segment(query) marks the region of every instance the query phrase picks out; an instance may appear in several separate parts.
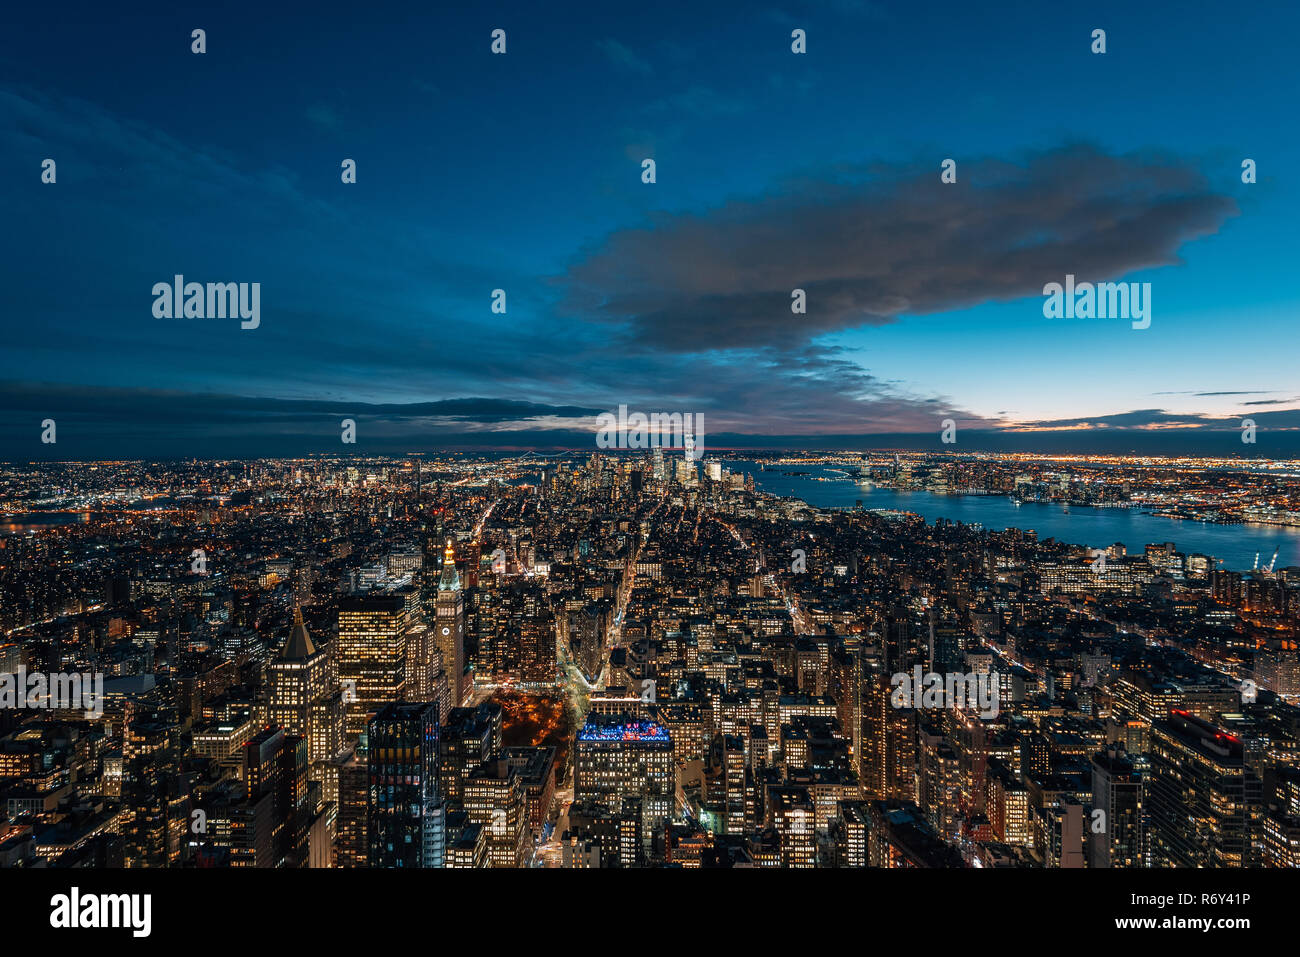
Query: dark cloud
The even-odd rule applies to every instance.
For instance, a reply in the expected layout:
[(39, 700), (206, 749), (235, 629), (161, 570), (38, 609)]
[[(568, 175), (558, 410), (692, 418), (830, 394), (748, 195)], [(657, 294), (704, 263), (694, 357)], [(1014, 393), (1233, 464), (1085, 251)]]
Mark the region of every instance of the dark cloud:
[(347, 413), (394, 418), (443, 418), (456, 421), (501, 422), (547, 417), (576, 418), (596, 416), (602, 409), (568, 405), (553, 405), (517, 400), (475, 397), (420, 402), (380, 403), (337, 400), (291, 399), (151, 389), (73, 386), (44, 384), (0, 383), (0, 409), (15, 412), (38, 412), (48, 414), (70, 412), (91, 416), (211, 421), (257, 415), (305, 415)]
[[(0, 389), (0, 457), (70, 456), (92, 446), (98, 455), (287, 454), (337, 447), (339, 418), (357, 418), (361, 445), (377, 451), (436, 444), (592, 447), (585, 420), (625, 402), (632, 410), (706, 413), (706, 430), (743, 447), (830, 443), (838, 437), (909, 434), (929, 442), (949, 416), (964, 430), (996, 429), (1001, 423), (968, 414), (953, 397), (907, 389), (812, 339), (819, 333), (1040, 291), (1066, 272), (1097, 278), (1172, 260), (1181, 241), (1217, 227), (1232, 208), (1183, 163), (1103, 155), (1082, 146), (1031, 156), (1023, 165), (961, 160), (958, 186), (939, 184), (937, 167), (846, 167), (782, 183), (769, 195), (694, 214), (659, 214), (646, 229), (618, 231), (586, 253), (562, 279), (560, 308), (531, 272), (516, 273), (465, 249), (453, 263), (433, 259), (423, 231), (402, 237), (361, 225), (343, 205), (321, 201), (284, 170), (254, 168), (85, 103), (0, 88), (0, 142), (26, 154), (47, 138), (86, 168), (80, 178), (96, 187), (74, 197), (132, 230), (76, 249), (77, 261), (110, 260), (111, 271), (66, 271), (62, 252), (92, 231), (52, 221), (45, 240), (62, 255), (16, 260), (30, 280), (9, 289), (11, 311), (45, 318), (6, 327), (11, 357), (63, 353), (69, 340), (48, 335), (48, 328), (75, 329), (76, 348), (91, 355), (146, 356), (149, 372), (136, 378), (171, 390), (11, 384)], [(265, 281), (264, 323), (254, 335), (206, 322), (164, 322), (151, 317), (148, 289), (172, 269), (113, 257), (157, 232), (187, 236), (198, 212), (214, 223), (210, 250), (177, 246), (177, 260), (194, 276), (227, 275), (227, 257), (237, 256), (235, 273)], [(105, 170), (150, 181), (163, 201), (154, 220), (135, 228), (131, 195), (105, 187)], [(678, 111), (726, 113), (739, 106), (711, 89), (694, 88), (662, 102)], [(511, 325), (488, 313), (486, 292), (499, 285), (510, 290)], [(319, 263), (344, 263), (347, 281), (337, 289), (319, 283)], [(240, 241), (252, 223), (267, 227), (273, 249), (253, 250)], [(33, 450), (44, 417), (59, 420), (59, 445)], [(789, 293), (797, 285), (809, 291), (809, 315), (791, 315)], [(45, 194), (32, 187), (22, 219), (36, 225)], [(601, 46), (607, 57), (633, 53), (612, 39)], [(358, 402), (315, 395), (413, 401)], [(89, 301), (107, 303), (104, 314), (84, 309)], [(345, 257), (329, 236), (347, 236)], [(636, 160), (654, 150), (628, 147)]]
[[(124, 456), (295, 454), (316, 451), (338, 451), (343, 417), (357, 421), (358, 445), (376, 451), (394, 451), (418, 445), (466, 444), (483, 445), (499, 444), (492, 437), (502, 431), (501, 444), (512, 444), (514, 432), (531, 429), (542, 433), (568, 422), (571, 429), (594, 418), (602, 409), (516, 400), (474, 397), (423, 402), (393, 403), (290, 399), (147, 389), (0, 383), (0, 456), (7, 459)], [(40, 442), (43, 420), (54, 419), (57, 429), (57, 443), (47, 446)]]
[[(445, 449), (595, 449), (595, 416), (627, 400), (631, 410), (704, 413), (704, 450), (798, 448), (944, 448), (939, 441), (944, 417), (956, 420), (966, 450), (1244, 454), (1289, 455), (1300, 449), (1300, 410), (1255, 413), (1259, 444), (1244, 451), (1239, 441), (1239, 419), (1176, 414), (1153, 410), (1025, 423), (1022, 432), (950, 409), (947, 399), (903, 395), (851, 368), (825, 367), (816, 381), (794, 374), (756, 380), (753, 362), (730, 367), (701, 360), (682, 369), (685, 380), (665, 379), (673, 389), (707, 368), (714, 376), (710, 404), (671, 398), (638, 404), (624, 394), (604, 406), (558, 405), (481, 397), (401, 404), (306, 400), (160, 390), (35, 384), (0, 384), (0, 460), (279, 456), (347, 452), (382, 454)], [(357, 421), (357, 445), (342, 447), (340, 423), (346, 417)], [(50, 446), (40, 442), (43, 419), (56, 420), (59, 440)], [(728, 410), (763, 400), (769, 404), (751, 417)], [(837, 398), (816, 397), (819, 388)], [(806, 354), (802, 361), (824, 362)]]
[(875, 376), (855, 362), (838, 357), (834, 351), (806, 347), (786, 349), (764, 348), (719, 356), (669, 354), (650, 349), (635, 350), (615, 366), (593, 369), (589, 387), (608, 397), (610, 407), (626, 401), (631, 409), (704, 412), (712, 430), (730, 430), (745, 434), (804, 434), (939, 430), (941, 419), (951, 416), (965, 426), (991, 426), (997, 423), (968, 414), (949, 397), (914, 393)]
[[(1072, 273), (1081, 281), (1099, 281), (1178, 262), (1178, 250), (1186, 241), (1214, 232), (1238, 210), (1235, 201), (1210, 190), (1202, 174), (1183, 162), (1165, 157), (1114, 156), (1080, 145), (1030, 155), (1021, 166), (992, 159), (959, 160), (957, 184), (941, 184), (937, 161), (920, 173), (915, 166), (877, 166), (838, 170), (826, 177), (792, 181), (760, 199), (737, 199), (706, 213), (659, 213), (644, 227), (614, 232), (567, 271), (565, 308), (576, 316), (615, 327), (631, 342), (676, 353), (805, 344), (820, 334), (1040, 294), (1044, 285)], [(807, 290), (807, 315), (791, 314), (791, 289)]]

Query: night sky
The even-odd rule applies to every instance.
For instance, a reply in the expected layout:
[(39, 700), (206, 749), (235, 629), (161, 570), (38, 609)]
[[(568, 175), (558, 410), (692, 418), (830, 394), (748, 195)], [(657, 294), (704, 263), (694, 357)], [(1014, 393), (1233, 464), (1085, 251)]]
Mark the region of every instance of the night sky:
[[(175, 4), (8, 6), (0, 19), (0, 330), (0, 458), (11, 460), (377, 452), (463, 447), (594, 449), (595, 415), (614, 409), (705, 414), (705, 447), (882, 446), (1172, 452), (1257, 456), (1300, 455), (1300, 377), (1296, 373), (1297, 74), (1293, 52), (1300, 16), (1295, 3), (751, 2), (742, 3), (436, 4), (227, 4), (215, 13)], [(1065, 278), (1151, 283), (1152, 326), (1134, 331), (1126, 319), (1045, 319), (1042, 287)], [(151, 287), (180, 273), (189, 281), (261, 283), (260, 327), (244, 330), (236, 318), (155, 318)], [(340, 444), (341, 418), (357, 420), (357, 445)], [(957, 446), (938, 444), (944, 418), (958, 424)], [(1257, 422), (1257, 445), (1240, 443), (1242, 418)], [(793, 288), (807, 290), (807, 314), (791, 314)], [(57, 421), (57, 444), (40, 442), (43, 419)], [(506, 30), (507, 54), (491, 54), (493, 29)], [(793, 29), (806, 29), (807, 54), (791, 53)], [(944, 159), (957, 160), (957, 183), (940, 183)], [(340, 182), (343, 159), (357, 161), (356, 184)], [(207, 53), (191, 53), (192, 29), (205, 29)], [(1091, 53), (1093, 29), (1106, 29), (1106, 54)], [(1244, 158), (1257, 161), (1257, 183), (1241, 182)], [(642, 159), (655, 159), (657, 183), (642, 183)], [(57, 182), (41, 182), (43, 159), (57, 161)], [(506, 290), (506, 314), (491, 311), (493, 289)]]

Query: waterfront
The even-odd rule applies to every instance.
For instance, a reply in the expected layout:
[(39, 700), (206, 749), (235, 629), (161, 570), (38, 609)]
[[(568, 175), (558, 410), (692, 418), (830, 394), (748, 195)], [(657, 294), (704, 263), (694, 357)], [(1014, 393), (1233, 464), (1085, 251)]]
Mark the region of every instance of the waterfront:
[(42, 512), (20, 513), (0, 515), (0, 535), (23, 534), (62, 525), (75, 524), (84, 524), (90, 522), (90, 512), (62, 512)]
[(941, 518), (998, 530), (1012, 527), (1036, 531), (1040, 539), (1050, 538), (1101, 549), (1120, 541), (1132, 552), (1141, 553), (1146, 544), (1173, 541), (1184, 554), (1203, 553), (1221, 561), (1223, 568), (1240, 571), (1250, 570), (1258, 552), (1260, 566), (1267, 564), (1276, 548), (1279, 552), (1275, 569), (1300, 564), (1300, 529), (1258, 524), (1223, 525), (1158, 517), (1136, 508), (1098, 508), (1075, 505), (1067, 512), (1058, 504), (1026, 503), (1018, 506), (1006, 496), (939, 494), (921, 490), (901, 490), (861, 485), (831, 466), (801, 465), (795, 467), (773, 466), (761, 470), (755, 461), (731, 460), (725, 463), (731, 470), (753, 473), (757, 489), (777, 495), (797, 497), (816, 507), (853, 507), (858, 500), (867, 509), (894, 509), (915, 512), (931, 523)]

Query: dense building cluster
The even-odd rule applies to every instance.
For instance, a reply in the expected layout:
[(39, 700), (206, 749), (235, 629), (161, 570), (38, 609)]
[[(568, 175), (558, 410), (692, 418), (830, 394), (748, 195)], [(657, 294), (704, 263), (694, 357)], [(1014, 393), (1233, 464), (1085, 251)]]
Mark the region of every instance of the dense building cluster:
[[(1211, 557), (1152, 542), (1138, 555), (1117, 544), (1101, 555), (1021, 530), (994, 531), (895, 511), (820, 508), (756, 491), (752, 474), (656, 449), (648, 453), (26, 466), (0, 472), (0, 509), (28, 522), (0, 539), (0, 867), (255, 867), (1300, 867), (1300, 567), (1224, 572)], [(964, 478), (1038, 495), (1021, 462), (962, 465)], [(953, 467), (895, 462), (877, 478), (920, 483)]]

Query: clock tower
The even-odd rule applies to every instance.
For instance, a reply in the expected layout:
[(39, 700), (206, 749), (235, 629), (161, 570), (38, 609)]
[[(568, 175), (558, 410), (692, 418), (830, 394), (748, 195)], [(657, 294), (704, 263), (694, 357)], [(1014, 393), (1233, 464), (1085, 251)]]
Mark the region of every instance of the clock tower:
[[(435, 637), (442, 654), (444, 666), (448, 673), (448, 682), (454, 707), (460, 706), (468, 689), (465, 677), (464, 630), (464, 600), (452, 545), (449, 539), (445, 548), (435, 604)], [(447, 716), (439, 716), (440, 721), (445, 721)]]

